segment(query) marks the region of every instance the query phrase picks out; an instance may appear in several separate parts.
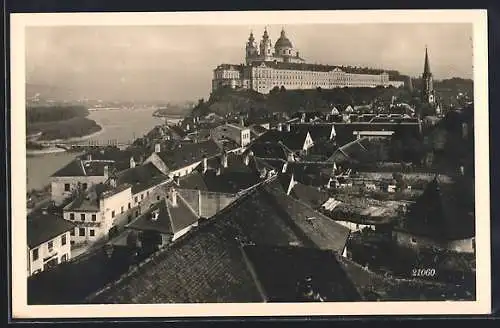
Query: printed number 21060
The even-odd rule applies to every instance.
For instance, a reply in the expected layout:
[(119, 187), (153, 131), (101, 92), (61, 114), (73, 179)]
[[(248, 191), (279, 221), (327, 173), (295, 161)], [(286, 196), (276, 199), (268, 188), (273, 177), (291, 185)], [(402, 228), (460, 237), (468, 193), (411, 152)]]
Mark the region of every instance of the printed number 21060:
[(412, 277), (434, 277), (436, 273), (436, 270), (432, 268), (420, 269), (412, 269)]

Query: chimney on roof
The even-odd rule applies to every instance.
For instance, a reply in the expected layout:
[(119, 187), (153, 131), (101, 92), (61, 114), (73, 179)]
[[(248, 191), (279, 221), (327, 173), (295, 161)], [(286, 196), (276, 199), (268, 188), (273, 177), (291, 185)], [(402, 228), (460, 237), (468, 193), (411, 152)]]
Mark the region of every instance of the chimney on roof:
[(228, 157), (226, 152), (223, 152), (221, 160), (222, 164), (223, 167), (226, 168), (228, 167)]
[(203, 174), (204, 173), (206, 173), (208, 169), (208, 161), (206, 156), (203, 156), (202, 163)]
[(240, 124), (243, 128), (245, 125), (244, 118), (242, 117), (240, 117)]
[(86, 161), (91, 161), (92, 159), (92, 154), (90, 153), (88, 153), (86, 157), (88, 157), (86, 159), (88, 160)]
[(294, 176), (292, 173), (289, 184), (287, 191), (287, 195), (290, 195), (291, 192), (294, 187), (297, 183), (294, 178)]
[(155, 153), (160, 153), (161, 149), (161, 145), (158, 143), (156, 143), (155, 146)]
[(287, 168), (288, 164), (286, 161), (283, 165), (282, 169), (282, 173), (286, 173), (287, 172)]
[(278, 123), (277, 128), (277, 130), (281, 132), (282, 130), (282, 123)]
[(289, 123), (287, 124), (286, 125), (286, 131), (289, 132), (291, 131), (291, 124)]
[(110, 186), (114, 188), (116, 188), (117, 184), (116, 178), (112, 177), (111, 179), (110, 177), (109, 183), (110, 181)]
[(134, 168), (136, 165), (133, 155), (132, 157), (131, 155), (130, 160), (130, 168)]
[(151, 220), (153, 221), (157, 221), (159, 217), (159, 210), (154, 210), (151, 214)]
[(319, 293), (314, 290), (312, 279), (309, 275), (303, 281), (299, 282), (298, 287), (298, 298), (299, 298), (306, 301), (313, 302), (324, 302), (324, 298)]
[(109, 168), (106, 164), (103, 169), (104, 174), (103, 172), (103, 174), (106, 179), (109, 175)]
[(178, 206), (177, 199), (177, 190), (176, 192), (175, 188), (171, 188), (170, 193), (170, 199), (173, 207), (177, 207)]
[(244, 157), (244, 163), (247, 167), (249, 165), (250, 159), (250, 154), (248, 153), (246, 153)]
[(306, 114), (304, 113), (302, 113), (301, 119), (301, 123), (304, 123), (306, 120)]

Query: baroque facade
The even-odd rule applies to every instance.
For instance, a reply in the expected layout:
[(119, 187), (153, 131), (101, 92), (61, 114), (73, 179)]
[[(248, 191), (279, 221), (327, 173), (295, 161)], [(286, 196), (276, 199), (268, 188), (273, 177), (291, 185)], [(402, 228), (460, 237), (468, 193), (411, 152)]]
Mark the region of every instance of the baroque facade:
[(400, 87), (404, 85), (404, 81), (390, 81), (388, 73), (381, 71), (375, 74), (370, 74), (358, 68), (345, 68), (337, 66), (323, 65), (306, 63), (282, 30), (279, 38), (273, 46), (266, 29), (258, 47), (252, 32), (250, 35), (246, 47), (246, 63), (241, 65), (223, 64), (219, 65), (213, 72), (212, 89), (214, 91), (223, 87), (251, 89), (260, 93), (269, 93), (273, 88), (278, 87), (288, 89), (315, 89), (319, 87), (326, 89), (349, 87), (368, 87), (387, 86)]

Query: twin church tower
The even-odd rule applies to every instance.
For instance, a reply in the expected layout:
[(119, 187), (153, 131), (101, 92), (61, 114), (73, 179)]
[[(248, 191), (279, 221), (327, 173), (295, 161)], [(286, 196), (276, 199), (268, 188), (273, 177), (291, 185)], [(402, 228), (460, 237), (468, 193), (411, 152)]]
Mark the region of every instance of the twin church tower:
[(295, 50), (291, 42), (287, 37), (284, 28), (282, 28), (280, 36), (273, 46), (266, 27), (264, 31), (262, 38), (258, 46), (256, 42), (252, 31), (251, 32), (246, 45), (246, 64), (248, 65), (254, 62), (260, 61), (269, 62), (302, 63), (306, 61), (299, 56), (299, 52)]

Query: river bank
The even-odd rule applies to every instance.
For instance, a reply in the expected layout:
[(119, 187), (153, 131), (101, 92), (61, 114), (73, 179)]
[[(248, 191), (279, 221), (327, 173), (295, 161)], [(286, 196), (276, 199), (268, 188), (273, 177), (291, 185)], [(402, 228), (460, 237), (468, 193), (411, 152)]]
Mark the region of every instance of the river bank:
[(33, 156), (39, 156), (56, 153), (65, 152), (66, 150), (62, 148), (54, 147), (46, 147), (48, 148), (40, 149), (27, 149), (26, 151), (26, 155), (30, 157)]
[(74, 137), (63, 139), (58, 139), (44, 140), (40, 142), (45, 143), (51, 143), (51, 144), (55, 143), (59, 143), (63, 144), (68, 143), (76, 143), (87, 140), (100, 135), (105, 132), (105, 128), (100, 125), (99, 124), (100, 130), (94, 132), (90, 134), (78, 137)]

